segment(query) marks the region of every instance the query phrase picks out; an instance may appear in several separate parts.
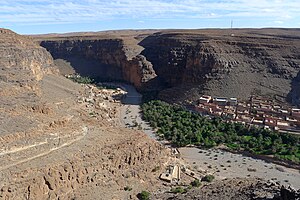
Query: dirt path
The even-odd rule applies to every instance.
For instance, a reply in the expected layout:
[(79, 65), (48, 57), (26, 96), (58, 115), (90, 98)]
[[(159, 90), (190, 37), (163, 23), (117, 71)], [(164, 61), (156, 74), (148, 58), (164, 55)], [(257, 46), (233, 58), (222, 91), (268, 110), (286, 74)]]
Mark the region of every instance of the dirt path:
[[(87, 127), (83, 127), (82, 130), (82, 135), (74, 139), (64, 143), (56, 147), (52, 148), (49, 150), (31, 157), (25, 158), (27, 159), (20, 160), (11, 164), (5, 166), (1, 166), (0, 169), (0, 171), (2, 171), (17, 165), (30, 161), (34, 159), (42, 157), (47, 155), (64, 147), (69, 146), (84, 138), (88, 133), (88, 129)], [(17, 149), (5, 152), (1, 155), (10, 154), (12, 154), (17, 152), (24, 151), (31, 148), (44, 144), (48, 144), (47, 140), (46, 142), (43, 142), (37, 145), (32, 145), (25, 147), (21, 148), (17, 148)], [(59, 137), (56, 139), (60, 139)]]

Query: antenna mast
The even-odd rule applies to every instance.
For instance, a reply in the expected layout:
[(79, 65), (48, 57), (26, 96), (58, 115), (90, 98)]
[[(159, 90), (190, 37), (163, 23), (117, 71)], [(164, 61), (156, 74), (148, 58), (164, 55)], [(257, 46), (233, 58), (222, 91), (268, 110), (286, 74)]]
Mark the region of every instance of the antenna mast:
[(233, 27), (233, 20), (231, 20), (231, 30)]

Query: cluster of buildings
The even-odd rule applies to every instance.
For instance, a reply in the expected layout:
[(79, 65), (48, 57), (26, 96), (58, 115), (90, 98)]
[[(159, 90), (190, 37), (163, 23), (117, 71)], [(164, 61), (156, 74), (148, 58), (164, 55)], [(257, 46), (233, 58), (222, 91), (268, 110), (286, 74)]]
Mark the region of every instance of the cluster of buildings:
[(251, 96), (248, 101), (238, 101), (237, 98), (233, 98), (219, 97), (213, 98), (207, 95), (203, 95), (199, 100), (198, 104), (195, 106), (195, 110), (203, 115), (222, 117), (224, 119), (229, 121), (238, 122), (249, 125), (254, 125), (274, 130), (293, 132), (300, 132), (300, 109), (296, 108), (292, 108), (288, 106), (280, 104), (274, 100), (266, 98), (259, 96)]

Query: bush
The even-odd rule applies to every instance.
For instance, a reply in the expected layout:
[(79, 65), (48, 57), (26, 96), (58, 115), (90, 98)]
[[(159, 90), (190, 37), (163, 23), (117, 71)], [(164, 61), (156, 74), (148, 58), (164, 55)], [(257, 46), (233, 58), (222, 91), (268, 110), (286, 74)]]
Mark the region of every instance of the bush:
[(191, 182), (191, 185), (194, 187), (200, 187), (201, 185), (201, 181), (200, 183), (199, 179), (195, 179), (195, 180)]
[(143, 191), (137, 195), (137, 198), (140, 200), (149, 200), (150, 198), (150, 193), (147, 191)]
[(204, 176), (201, 180), (202, 181), (208, 182), (212, 182), (213, 181), (215, 177), (212, 175), (208, 175)]
[(171, 192), (176, 194), (179, 193), (181, 194), (187, 191), (183, 188), (181, 187), (175, 187), (177, 188), (173, 188), (172, 187)]
[(95, 83), (94, 79), (92, 79), (88, 77), (82, 77), (78, 75), (74, 75), (76, 76), (71, 76), (68, 78), (75, 82), (82, 84), (91, 84)]

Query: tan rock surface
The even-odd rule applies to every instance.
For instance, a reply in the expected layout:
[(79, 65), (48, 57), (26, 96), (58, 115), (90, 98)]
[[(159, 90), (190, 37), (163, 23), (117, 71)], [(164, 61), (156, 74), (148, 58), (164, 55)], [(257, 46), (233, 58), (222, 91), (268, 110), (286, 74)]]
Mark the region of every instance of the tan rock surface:
[[(1, 37), (0, 60), (3, 73), (0, 83), (1, 88), (0, 107), (0, 199), (69, 199), (73, 198), (86, 199), (107, 199), (114, 198), (123, 199), (135, 194), (145, 187), (150, 190), (158, 188), (158, 174), (150, 171), (158, 165), (163, 165), (167, 160), (168, 152), (160, 145), (141, 133), (133, 130), (118, 128), (118, 111), (120, 104), (113, 99), (114, 91), (100, 90), (95, 87), (77, 84), (61, 76), (53, 74), (57, 71), (53, 66), (53, 61), (49, 53), (44, 49), (33, 43), (29, 38), (21, 36), (7, 30), (1, 30)], [(124, 192), (125, 185), (134, 188), (131, 192)], [(24, 84), (31, 86), (25, 88)], [(52, 75), (48, 73), (52, 70)]]

